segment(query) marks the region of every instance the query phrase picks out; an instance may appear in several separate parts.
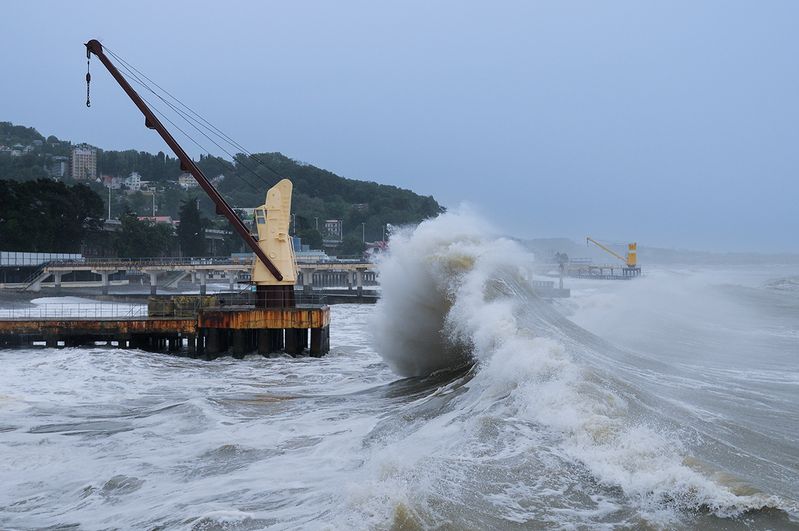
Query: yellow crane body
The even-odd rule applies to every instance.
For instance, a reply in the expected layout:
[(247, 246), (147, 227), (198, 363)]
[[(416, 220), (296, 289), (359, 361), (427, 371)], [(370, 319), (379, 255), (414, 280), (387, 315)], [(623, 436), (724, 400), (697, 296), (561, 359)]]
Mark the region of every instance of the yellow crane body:
[(637, 266), (637, 243), (633, 242), (628, 244), (627, 261), (626, 259), (627, 266), (633, 268)]
[(264, 253), (282, 274), (282, 279), (277, 279), (267, 268), (261, 260), (255, 259), (253, 268), (252, 279), (255, 284), (261, 286), (288, 286), (293, 288), (297, 278), (297, 267), (291, 238), (289, 234), (289, 226), (291, 213), (292, 185), (291, 180), (283, 179), (267, 191), (265, 204), (255, 210), (256, 223), (258, 234), (258, 245)]
[(637, 267), (637, 243), (633, 242), (628, 244), (628, 251), (626, 257), (623, 257), (608, 247), (590, 237), (586, 237), (586, 243), (592, 243), (613, 256), (625, 263), (628, 268), (633, 268)]

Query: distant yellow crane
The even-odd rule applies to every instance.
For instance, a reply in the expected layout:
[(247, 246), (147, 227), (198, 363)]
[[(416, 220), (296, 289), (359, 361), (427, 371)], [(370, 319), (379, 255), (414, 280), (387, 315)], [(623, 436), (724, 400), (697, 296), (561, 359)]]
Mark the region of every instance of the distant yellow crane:
[(633, 242), (628, 244), (628, 251), (626, 257), (623, 257), (611, 249), (590, 237), (586, 237), (586, 246), (590, 242), (594, 244), (603, 250), (617, 258), (626, 264), (627, 267), (632, 269), (637, 267), (637, 243)]

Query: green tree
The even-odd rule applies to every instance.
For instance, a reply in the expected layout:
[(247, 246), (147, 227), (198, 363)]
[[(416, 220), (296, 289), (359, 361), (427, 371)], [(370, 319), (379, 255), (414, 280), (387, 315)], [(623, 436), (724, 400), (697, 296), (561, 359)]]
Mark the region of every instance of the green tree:
[(140, 221), (132, 212), (127, 212), (120, 217), (121, 228), (116, 236), (114, 245), (118, 256), (128, 258), (139, 258), (163, 256), (169, 252), (173, 235), (172, 227), (167, 224), (155, 224), (145, 221)]
[(202, 217), (194, 200), (189, 199), (183, 203), (180, 209), (180, 223), (178, 229), (178, 239), (181, 251), (183, 256), (206, 256), (205, 230), (208, 225), (208, 220)]
[(309, 245), (313, 249), (321, 249), (323, 242), (323, 238), (321, 233), (317, 230), (313, 228), (303, 228), (297, 230), (297, 234), (301, 239), (303, 245)]
[(89, 234), (100, 230), (103, 206), (100, 197), (85, 186), (68, 187), (63, 183), (45, 180), (22, 182), (0, 181), (0, 249), (33, 252), (79, 252), (83, 243)]
[(360, 237), (350, 235), (345, 237), (341, 245), (341, 254), (345, 256), (358, 256), (362, 255), (365, 249), (365, 245)]
[[(251, 156), (239, 154), (231, 161), (212, 156), (202, 156), (197, 163), (210, 180), (222, 173), (226, 178), (215, 185), (233, 207), (254, 207), (263, 204), (266, 190), (284, 177), (290, 178), (294, 184), (292, 210), (298, 219), (304, 218), (313, 222), (309, 226), (316, 228), (314, 220), (344, 219), (345, 236), (361, 237), (360, 223), (366, 222), (367, 241), (382, 238), (382, 227), (386, 224), (401, 225), (414, 224), (442, 213), (445, 209), (429, 196), (422, 196), (399, 187), (344, 178), (331, 172), (290, 158), (280, 153), (259, 153)], [(153, 181), (165, 190), (157, 196), (162, 213), (178, 218), (181, 201), (189, 194), (178, 189), (175, 181), (181, 172), (178, 160), (162, 152), (154, 154), (132, 150), (124, 151), (98, 151), (98, 170), (100, 174), (124, 177), (136, 170), (144, 180)], [(31, 180), (45, 177), (53, 155), (69, 155), (71, 143), (48, 136), (47, 142), (30, 153), (17, 157), (0, 156), (0, 179)], [(24, 145), (44, 138), (36, 130), (0, 122), (0, 142), (10, 146), (18, 141)], [(127, 199), (128, 206), (141, 215), (150, 215), (152, 200), (148, 195), (132, 194)], [(200, 194), (200, 211), (210, 218), (215, 219), (214, 205), (204, 194)], [(313, 244), (316, 236), (298, 223), (297, 233), (305, 232), (306, 241)], [(122, 204), (115, 204), (123, 194), (115, 194), (112, 214), (121, 212)]]
[(174, 219), (178, 219), (181, 205), (187, 198), (187, 193), (176, 182), (170, 181), (165, 181), (162, 192), (158, 193), (159, 199), (159, 213), (170, 216)]
[(146, 195), (140, 191), (136, 191), (127, 196), (127, 201), (131, 208), (132, 212), (140, 216), (152, 216), (152, 198), (150, 195)]

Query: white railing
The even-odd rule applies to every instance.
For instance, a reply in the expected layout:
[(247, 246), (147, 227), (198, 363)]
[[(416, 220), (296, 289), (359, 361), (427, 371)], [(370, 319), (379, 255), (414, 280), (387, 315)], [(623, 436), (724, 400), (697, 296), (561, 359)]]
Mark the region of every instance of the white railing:
[(147, 305), (106, 303), (46, 303), (23, 307), (16, 306), (0, 308), (0, 319), (27, 319), (74, 318), (87, 319), (118, 318), (141, 318), (149, 316)]

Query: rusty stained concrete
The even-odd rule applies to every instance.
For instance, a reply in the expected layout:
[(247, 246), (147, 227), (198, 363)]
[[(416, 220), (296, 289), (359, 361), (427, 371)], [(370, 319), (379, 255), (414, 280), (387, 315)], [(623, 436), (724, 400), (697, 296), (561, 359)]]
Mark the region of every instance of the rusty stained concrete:
[(0, 320), (0, 334), (36, 334), (66, 336), (91, 334), (108, 335), (143, 334), (193, 334), (196, 330), (196, 321), (192, 319), (158, 318), (124, 319), (52, 319), (42, 318), (35, 319)]
[(61, 336), (78, 335), (177, 334), (196, 334), (199, 328), (238, 329), (307, 329), (324, 328), (330, 324), (330, 312), (328, 306), (308, 308), (262, 309), (234, 309), (203, 311), (195, 318), (181, 318), (159, 317), (108, 319), (64, 318), (16, 319), (0, 320), (0, 334), (8, 335), (21, 334), (36, 334)]
[(311, 329), (327, 327), (330, 323), (330, 307), (325, 305), (320, 307), (305, 308), (301, 307), (265, 309), (259, 308), (255, 309), (237, 310), (236, 309), (203, 311), (198, 314), (198, 328), (241, 329)]

